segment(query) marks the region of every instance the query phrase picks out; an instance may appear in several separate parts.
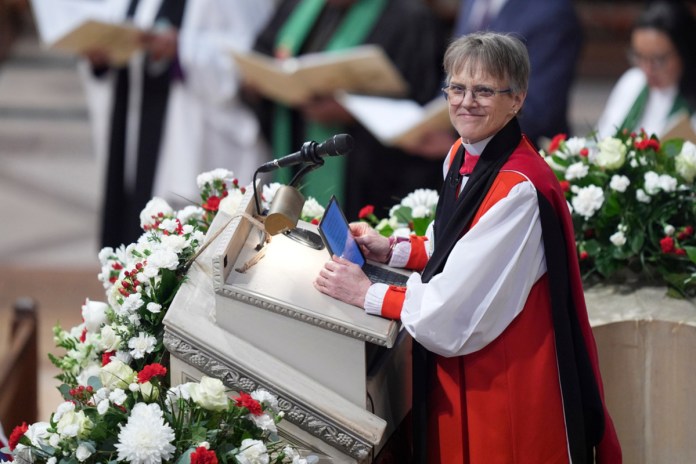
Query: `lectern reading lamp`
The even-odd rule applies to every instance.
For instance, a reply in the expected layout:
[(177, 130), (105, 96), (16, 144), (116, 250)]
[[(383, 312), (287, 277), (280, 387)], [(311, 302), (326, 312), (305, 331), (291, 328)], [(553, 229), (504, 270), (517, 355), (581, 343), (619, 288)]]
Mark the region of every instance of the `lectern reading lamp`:
[(256, 170), (252, 184), (254, 191), (254, 196), (257, 213), (262, 214), (256, 186), (256, 178), (259, 173), (269, 172), (281, 168), (301, 164), (303, 165), (291, 180), (289, 184), (279, 188), (274, 197), (265, 218), (264, 225), (265, 231), (271, 235), (283, 234), (308, 246), (319, 250), (324, 246), (321, 237), (314, 232), (296, 227), (304, 205), (305, 199), (296, 187), (301, 179), (308, 173), (322, 166), (326, 156), (341, 156), (349, 153), (353, 147), (353, 138), (347, 134), (337, 134), (321, 143), (310, 141), (304, 143), (300, 151), (266, 163), (261, 166)]

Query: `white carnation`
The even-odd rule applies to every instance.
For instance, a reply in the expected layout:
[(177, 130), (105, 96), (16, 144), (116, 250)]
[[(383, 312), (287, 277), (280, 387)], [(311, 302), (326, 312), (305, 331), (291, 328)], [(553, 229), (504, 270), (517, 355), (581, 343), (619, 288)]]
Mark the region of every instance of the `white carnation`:
[(130, 349), (130, 353), (134, 359), (140, 359), (144, 358), (145, 354), (151, 353), (154, 349), (157, 342), (157, 339), (153, 336), (145, 332), (139, 332), (138, 336), (131, 338), (128, 342), (128, 346)]
[(666, 236), (670, 236), (674, 235), (675, 231), (675, 227), (669, 224), (667, 224), (666, 226), (665, 224), (663, 231)]
[(604, 201), (604, 194), (602, 189), (594, 185), (591, 185), (586, 187), (577, 189), (575, 196), (571, 200), (574, 211), (582, 216), (586, 219), (588, 219), (594, 215), (601, 207)]
[(567, 169), (565, 173), (565, 177), (568, 181), (576, 179), (580, 179), (586, 176), (589, 171), (589, 167), (582, 162), (577, 162), (570, 165)]
[(248, 439), (244, 439), (240, 445), (238, 454), (235, 456), (240, 464), (268, 464), (270, 460), (265, 444), (261, 440)]
[(652, 201), (649, 195), (647, 195), (643, 189), (638, 189), (636, 192), (636, 198), (639, 202), (648, 204)]
[(207, 184), (212, 184), (215, 180), (230, 181), (234, 180), (234, 174), (233, 172), (223, 168), (219, 168), (198, 175), (196, 180), (198, 188), (201, 189)]
[(183, 225), (192, 219), (198, 220), (203, 217), (205, 210), (199, 206), (193, 205), (189, 205), (178, 211), (176, 216)]
[(275, 182), (263, 186), (262, 193), (262, 205), (263, 209), (269, 209), (272, 202), (278, 189), (283, 186), (282, 184)]
[(303, 206), (301, 216), (305, 218), (316, 218), (320, 217), (324, 214), (325, 208), (318, 203), (316, 199), (312, 197), (308, 197)]
[(654, 195), (659, 192), (660, 188), (660, 180), (659, 175), (653, 171), (649, 171), (644, 174), (644, 189), (646, 193), (650, 195)]
[(278, 401), (276, 396), (267, 391), (263, 389), (257, 389), (251, 393), (251, 397), (260, 403), (265, 405), (269, 407), (274, 411), (278, 411)]
[(621, 175), (613, 175), (610, 181), (610, 188), (618, 192), (625, 192), (627, 188), (630, 184), (630, 180), (627, 176)]
[(140, 214), (140, 224), (142, 228), (149, 226), (153, 226), (156, 221), (153, 218), (159, 217), (160, 213), (166, 216), (173, 214), (173, 210), (169, 204), (163, 199), (158, 197), (153, 197), (146, 205)]
[(101, 326), (107, 322), (107, 318), (106, 314), (108, 307), (107, 303), (96, 301), (91, 301), (87, 298), (82, 308), (82, 317), (88, 331), (94, 333), (98, 331), (101, 327)]

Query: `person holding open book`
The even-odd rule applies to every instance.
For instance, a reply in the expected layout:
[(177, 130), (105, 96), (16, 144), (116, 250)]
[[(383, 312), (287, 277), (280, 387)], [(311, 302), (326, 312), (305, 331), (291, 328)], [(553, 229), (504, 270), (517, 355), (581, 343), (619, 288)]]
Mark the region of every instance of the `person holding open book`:
[[(444, 48), (444, 39), (438, 20), (420, 0), (281, 0), (275, 14), (261, 33), (254, 48), (258, 52), (281, 60), (312, 53), (334, 52), (371, 44), (380, 46), (408, 84), (408, 95), (403, 96), (423, 105), (432, 99), (441, 83), (440, 57)], [(257, 102), (256, 108), (267, 138), (271, 143), (274, 156), (279, 157), (297, 151), (305, 141), (312, 140), (320, 142), (337, 133), (348, 132), (355, 140), (353, 152), (345, 157), (326, 158), (324, 166), (304, 178), (301, 191), (325, 205), (333, 193), (337, 195), (349, 218), (355, 218), (362, 207), (369, 203), (384, 213), (402, 197), (417, 188), (438, 188), (440, 181), (434, 168), (440, 163), (441, 153), (438, 160), (429, 159), (421, 153), (412, 154), (396, 148), (383, 146), (366, 128), (359, 125), (336, 100), (333, 93), (319, 93), (299, 104), (288, 107), (270, 99), (263, 99)], [(293, 174), (287, 169), (279, 171), (281, 182), (288, 182)], [(253, 91), (253, 82), (247, 82)]]
[(413, 337), (413, 463), (456, 464), (621, 463), (621, 452), (613, 424), (604, 404), (596, 347), (588, 319), (575, 244), (572, 221), (562, 189), (554, 174), (521, 129), (517, 117), (527, 94), (530, 64), (524, 43), (509, 34), (473, 33), (451, 43), (444, 56), (446, 84), (443, 90), (449, 104), (450, 120), (460, 136), (447, 155), (443, 168), (444, 179), (434, 221), (426, 237), (413, 236), (406, 242), (383, 237), (365, 223), (353, 223), (351, 231), (369, 259), (415, 270), (404, 287), (371, 284), (359, 267), (335, 255), (320, 272), (313, 285), (321, 292), (364, 309), (369, 313), (401, 321), (405, 330)]
[(91, 49), (84, 52), (90, 67), (85, 78), (97, 152), (105, 155), (105, 188), (102, 217), (101, 245), (114, 247), (135, 242), (142, 234), (139, 215), (153, 195), (165, 198), (172, 206), (183, 207), (199, 198), (196, 175), (217, 168), (229, 168), (244, 185), (250, 183), (255, 169), (268, 159), (268, 149), (261, 137), (258, 121), (252, 111), (241, 102), (238, 93), (238, 80), (230, 50), (250, 48), (260, 28), (271, 13), (273, 0), (131, 0), (125, 3), (128, 11), (120, 12), (121, 21), (134, 24), (140, 31), (140, 49), (124, 66), (112, 61), (107, 50)]

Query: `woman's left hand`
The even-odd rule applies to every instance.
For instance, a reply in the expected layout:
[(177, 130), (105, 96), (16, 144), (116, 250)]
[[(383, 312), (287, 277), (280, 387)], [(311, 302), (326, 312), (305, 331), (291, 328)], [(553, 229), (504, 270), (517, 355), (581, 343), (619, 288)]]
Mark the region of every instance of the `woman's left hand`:
[(363, 308), (366, 294), (372, 283), (359, 266), (343, 258), (333, 255), (331, 261), (327, 262), (320, 272), (314, 283), (315, 288), (321, 292), (346, 303)]

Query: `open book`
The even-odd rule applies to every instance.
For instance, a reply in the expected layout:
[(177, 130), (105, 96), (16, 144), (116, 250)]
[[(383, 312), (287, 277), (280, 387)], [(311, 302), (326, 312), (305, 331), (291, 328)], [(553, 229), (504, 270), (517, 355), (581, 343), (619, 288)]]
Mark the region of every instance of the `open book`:
[(449, 117), (447, 102), (442, 98), (436, 98), (424, 106), (410, 100), (396, 99), (351, 94), (347, 93), (338, 93), (336, 99), (349, 112), (384, 145), (404, 147), (413, 143), (426, 133), (430, 131), (452, 129)]
[(308, 54), (282, 60), (273, 58), (256, 52), (231, 52), (243, 77), (267, 98), (290, 105), (301, 104), (314, 95), (325, 95), (341, 90), (377, 95), (404, 95), (408, 89), (408, 85), (380, 46), (366, 45), (344, 50)]
[(123, 23), (119, 18), (123, 18), (127, 3), (123, 0), (31, 0), (32, 8), (41, 42), (48, 48), (76, 54), (80, 54), (91, 49), (99, 49), (106, 50), (115, 64), (124, 64), (134, 52), (140, 48), (139, 41), (140, 30), (131, 24)]

